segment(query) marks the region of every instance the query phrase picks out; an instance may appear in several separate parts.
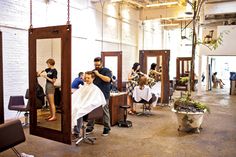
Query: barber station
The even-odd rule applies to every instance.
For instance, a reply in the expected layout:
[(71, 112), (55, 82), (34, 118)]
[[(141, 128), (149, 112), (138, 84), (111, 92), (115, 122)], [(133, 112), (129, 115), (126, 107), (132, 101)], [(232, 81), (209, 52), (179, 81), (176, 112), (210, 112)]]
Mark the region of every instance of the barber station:
[(133, 157), (180, 156), (236, 156), (236, 138), (235, 133), (236, 105), (236, 48), (234, 42), (236, 31), (236, 2), (224, 0), (85, 0), (41, 0), (15, 1), (5, 0), (0, 2), (0, 150), (0, 157), (68, 157), (72, 156), (99, 157), (120, 157), (129, 156)]

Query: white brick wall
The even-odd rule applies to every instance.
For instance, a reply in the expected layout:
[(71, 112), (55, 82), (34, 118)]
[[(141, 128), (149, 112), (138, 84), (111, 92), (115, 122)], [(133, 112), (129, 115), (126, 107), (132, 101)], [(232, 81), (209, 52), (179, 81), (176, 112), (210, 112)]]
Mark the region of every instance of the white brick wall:
[[(15, 114), (7, 109), (9, 97), (11, 95), (24, 95), (25, 91), (28, 87), (28, 33), (27, 29), (29, 28), (29, 0), (0, 0), (0, 28), (3, 33), (3, 52), (4, 92), (4, 101), (5, 119), (12, 118)], [(93, 57), (100, 56), (101, 48), (101, 6), (98, 4), (90, 4), (90, 0), (74, 0), (71, 4), (72, 44), (72, 79), (77, 76), (78, 72), (81, 71), (91, 70), (93, 67)], [(113, 50), (115, 51), (120, 50), (120, 32), (122, 31), (123, 71), (123, 80), (127, 80), (127, 71), (130, 70), (133, 63), (138, 60), (138, 25), (135, 24), (138, 23), (139, 14), (138, 11), (125, 6), (122, 7), (123, 11), (126, 8), (130, 18), (126, 20), (122, 30), (118, 16), (118, 7), (116, 4), (114, 10), (116, 14), (110, 14), (108, 3), (106, 3), (104, 8), (104, 38), (103, 51)], [(33, 27), (41, 27), (45, 26), (66, 24), (67, 18), (67, 13), (66, 0), (62, 0), (50, 1), (47, 5), (44, 0), (33, 0)], [(129, 61), (125, 60), (129, 57)]]

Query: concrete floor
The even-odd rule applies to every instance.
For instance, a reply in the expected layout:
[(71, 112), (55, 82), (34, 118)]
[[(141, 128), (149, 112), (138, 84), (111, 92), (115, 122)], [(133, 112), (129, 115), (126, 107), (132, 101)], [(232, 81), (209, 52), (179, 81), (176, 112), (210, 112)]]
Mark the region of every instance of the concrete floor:
[[(169, 107), (157, 107), (151, 112), (155, 115), (148, 117), (127, 116), (133, 123), (133, 128), (120, 128), (116, 126), (112, 127), (112, 131), (108, 137), (101, 136), (103, 127), (100, 125), (96, 125), (93, 135), (97, 137), (97, 142), (93, 145), (83, 143), (76, 147), (74, 143), (71, 145), (67, 145), (42, 138), (34, 136), (28, 134), (28, 129), (25, 130), (27, 141), (17, 146), (18, 151), (35, 155), (35, 157), (76, 157), (80, 156), (87, 157), (123, 157), (127, 156), (132, 157), (236, 157), (236, 96), (229, 96), (228, 89), (215, 89), (210, 92), (204, 92), (201, 96), (197, 96), (197, 99), (208, 104), (211, 110), (211, 114), (206, 114), (202, 126), (203, 128), (200, 134), (193, 134), (179, 133), (177, 130), (177, 120), (174, 113), (171, 112)], [(8, 150), (0, 154), (0, 157), (10, 157), (14, 155), (12, 150)], [(179, 95), (179, 93), (175, 91), (175, 95)]]

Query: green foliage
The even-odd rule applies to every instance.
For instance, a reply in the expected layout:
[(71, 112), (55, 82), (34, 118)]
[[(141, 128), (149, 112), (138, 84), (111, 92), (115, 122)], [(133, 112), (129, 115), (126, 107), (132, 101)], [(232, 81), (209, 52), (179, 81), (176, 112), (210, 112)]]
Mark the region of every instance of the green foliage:
[(189, 81), (189, 77), (180, 77), (180, 81), (179, 79), (180, 84), (185, 84)]
[(196, 101), (191, 98), (189, 92), (188, 94), (188, 91), (186, 95), (179, 98), (174, 102), (174, 109), (178, 111), (195, 112), (204, 112), (204, 110), (205, 110), (210, 113), (210, 110), (208, 106), (207, 106), (203, 103)]

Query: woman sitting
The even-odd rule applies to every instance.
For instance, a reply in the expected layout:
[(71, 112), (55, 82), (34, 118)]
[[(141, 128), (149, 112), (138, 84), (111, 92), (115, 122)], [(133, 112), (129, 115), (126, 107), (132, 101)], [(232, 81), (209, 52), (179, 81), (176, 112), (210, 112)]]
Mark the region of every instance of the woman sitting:
[(139, 103), (148, 102), (146, 103), (151, 104), (155, 102), (156, 102), (157, 97), (156, 96), (154, 93), (153, 94), (151, 89), (147, 84), (147, 77), (143, 76), (141, 76), (139, 80), (139, 85), (134, 88), (133, 94), (133, 98), (135, 102), (141, 102)]
[(213, 87), (215, 87), (215, 89), (218, 85), (219, 83), (221, 89), (222, 87), (223, 89), (223, 85), (225, 85), (222, 80), (223, 79), (220, 79), (216, 77), (217, 73), (216, 71), (215, 73), (213, 73), (212, 77)]

